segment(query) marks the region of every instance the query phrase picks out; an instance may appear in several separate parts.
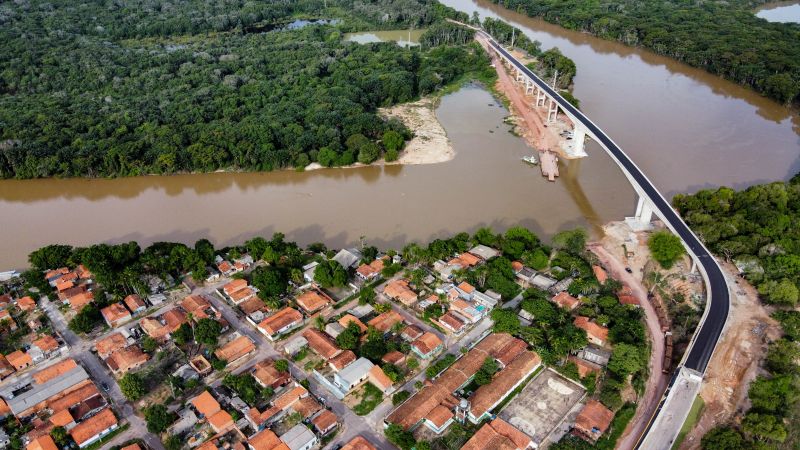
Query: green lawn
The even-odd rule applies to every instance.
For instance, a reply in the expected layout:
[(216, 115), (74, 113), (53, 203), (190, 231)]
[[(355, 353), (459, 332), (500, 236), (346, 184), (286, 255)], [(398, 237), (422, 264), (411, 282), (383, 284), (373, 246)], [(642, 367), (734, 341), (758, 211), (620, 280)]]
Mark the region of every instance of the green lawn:
[(370, 383), (365, 383), (360, 403), (355, 406), (353, 410), (356, 414), (362, 416), (367, 414), (374, 410), (376, 406), (382, 402), (383, 398), (383, 394), (377, 387)]
[(704, 402), (700, 396), (697, 396), (683, 425), (671, 449), (678, 449), (688, 433), (692, 430), (697, 423), (704, 408)]

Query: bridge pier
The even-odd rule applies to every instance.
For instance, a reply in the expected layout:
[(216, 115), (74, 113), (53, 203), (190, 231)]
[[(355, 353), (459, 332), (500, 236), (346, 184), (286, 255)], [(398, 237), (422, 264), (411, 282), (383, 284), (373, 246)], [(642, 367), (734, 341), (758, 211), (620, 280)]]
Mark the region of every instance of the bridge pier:
[(643, 231), (652, 229), (652, 225), (653, 207), (645, 195), (637, 192), (638, 196), (636, 211), (634, 217), (626, 217), (625, 220), (634, 231)]
[(518, 82), (522, 82), (525, 78), (523, 72), (519, 69), (517, 69), (516, 72), (516, 81)]
[(575, 123), (573, 130), (573, 155), (582, 157), (587, 155), (585, 151), (586, 128), (579, 124), (580, 123)]
[(530, 79), (526, 77), (525, 80), (525, 93), (526, 95), (533, 94), (535, 86), (535, 84)]
[(548, 107), (547, 121), (551, 123), (556, 121), (557, 120), (558, 110), (558, 105), (555, 101), (554, 99), (550, 98), (550, 101)]
[(546, 98), (547, 98), (542, 89), (537, 86), (536, 89), (536, 107), (545, 106)]

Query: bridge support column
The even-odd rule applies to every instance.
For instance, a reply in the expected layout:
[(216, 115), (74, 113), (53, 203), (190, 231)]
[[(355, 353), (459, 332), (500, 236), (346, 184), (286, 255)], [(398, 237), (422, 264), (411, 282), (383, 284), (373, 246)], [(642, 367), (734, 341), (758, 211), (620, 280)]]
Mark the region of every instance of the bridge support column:
[(518, 82), (522, 82), (524, 79), (525, 78), (523, 72), (519, 69), (517, 69), (516, 74), (516, 81)]
[(577, 157), (582, 157), (587, 156), (585, 150), (586, 130), (583, 126), (578, 123), (576, 123), (573, 129), (573, 147), (572, 156)]
[(558, 105), (555, 101), (554, 99), (550, 98), (550, 101), (548, 107), (547, 121), (551, 123), (556, 121), (557, 120), (558, 110)]
[(543, 106), (545, 106), (546, 98), (546, 97), (542, 89), (537, 86), (536, 87), (536, 107)]
[(525, 80), (525, 93), (526, 95), (533, 94), (535, 85), (530, 79), (526, 77)]
[(652, 224), (651, 224), (653, 212), (653, 208), (646, 196), (638, 192), (638, 200), (635, 215), (632, 217), (626, 217), (626, 221), (631, 228), (636, 231), (642, 231), (652, 229)]

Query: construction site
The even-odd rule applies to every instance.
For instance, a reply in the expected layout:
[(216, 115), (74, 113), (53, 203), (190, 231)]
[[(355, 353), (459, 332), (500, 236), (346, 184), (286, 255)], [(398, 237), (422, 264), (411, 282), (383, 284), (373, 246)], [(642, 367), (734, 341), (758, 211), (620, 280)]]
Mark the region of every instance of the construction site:
[[(479, 35), (476, 38), (490, 56), (498, 75), (498, 79), (495, 86), (495, 90), (504, 96), (511, 114), (510, 121), (514, 127), (514, 132), (523, 138), (529, 146), (536, 150), (538, 162), (533, 159), (525, 161), (538, 163), (543, 176), (554, 182), (559, 175), (558, 158), (574, 159), (587, 156), (583, 148), (583, 139), (575, 139), (574, 132), (575, 126), (566, 114), (559, 114), (558, 106), (544, 95), (533, 83), (513, 71), (492, 49), (485, 37)], [(509, 52), (527, 66), (535, 60), (518, 50), (513, 49)]]

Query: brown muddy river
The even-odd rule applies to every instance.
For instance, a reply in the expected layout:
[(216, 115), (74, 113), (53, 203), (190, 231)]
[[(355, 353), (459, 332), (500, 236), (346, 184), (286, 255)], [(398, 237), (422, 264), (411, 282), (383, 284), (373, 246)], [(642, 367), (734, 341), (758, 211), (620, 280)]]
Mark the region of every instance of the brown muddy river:
[[(457, 152), (454, 161), (426, 166), (399, 166), (251, 174), (215, 174), (97, 180), (54, 180), (0, 181), (0, 270), (24, 266), (29, 252), (45, 244), (60, 242), (76, 245), (137, 240), (143, 245), (160, 240), (191, 242), (207, 236), (220, 247), (278, 231), (303, 244), (321, 240), (333, 247), (356, 243), (362, 235), (369, 244), (398, 248), (410, 241), (423, 241), (486, 225), (501, 229), (521, 223), (546, 237), (559, 230), (584, 225), (593, 226), (631, 214), (635, 206), (634, 193), (611, 160), (592, 142), (586, 148), (591, 157), (566, 164), (557, 183), (547, 183), (536, 169), (519, 161), (531, 151), (501, 123), (507, 112), (482, 89), (470, 86), (444, 98), (437, 112)], [(787, 179), (800, 169), (800, 120), (795, 113), (748, 90), (700, 71), (652, 54), (563, 29), (495, 7), (487, 2), (444, 0), (446, 4), (470, 13), (502, 17), (548, 47), (557, 46), (579, 66), (574, 91), (588, 115), (623, 147), (666, 195), (724, 184), (739, 187), (765, 181)]]

